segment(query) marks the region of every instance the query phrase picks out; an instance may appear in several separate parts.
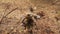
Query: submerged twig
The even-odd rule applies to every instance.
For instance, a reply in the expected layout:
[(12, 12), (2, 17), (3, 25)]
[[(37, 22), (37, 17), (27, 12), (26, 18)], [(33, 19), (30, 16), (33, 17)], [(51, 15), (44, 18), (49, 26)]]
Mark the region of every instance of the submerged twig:
[[(16, 9), (12, 9), (10, 12), (3, 16), (0, 22), (0, 25), (1, 23), (6, 16), (7, 16), (15, 10), (18, 8), (14, 8)], [(4, 12), (4, 14), (5, 14), (5, 13)]]

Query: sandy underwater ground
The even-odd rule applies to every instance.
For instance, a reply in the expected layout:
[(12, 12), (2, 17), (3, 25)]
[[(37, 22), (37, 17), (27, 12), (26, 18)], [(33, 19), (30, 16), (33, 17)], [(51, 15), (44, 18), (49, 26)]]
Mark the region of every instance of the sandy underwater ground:
[(0, 0), (0, 34), (60, 34), (60, 0)]

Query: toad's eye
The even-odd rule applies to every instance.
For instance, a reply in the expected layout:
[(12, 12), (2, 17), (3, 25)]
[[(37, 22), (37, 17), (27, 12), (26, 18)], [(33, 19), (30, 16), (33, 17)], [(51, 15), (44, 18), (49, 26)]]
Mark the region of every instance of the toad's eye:
[(32, 7), (29, 8), (32, 13), (34, 11)]
[(29, 16), (30, 16), (30, 14), (26, 15)]

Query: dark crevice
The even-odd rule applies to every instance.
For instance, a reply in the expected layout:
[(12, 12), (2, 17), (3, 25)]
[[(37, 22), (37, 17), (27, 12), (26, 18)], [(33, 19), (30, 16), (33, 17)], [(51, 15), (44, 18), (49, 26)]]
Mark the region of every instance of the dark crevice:
[(59, 0), (56, 1), (56, 0), (55, 1), (55, 2), (52, 3), (52, 5), (56, 5), (59, 1)]
[(29, 34), (33, 34), (33, 31), (31, 29), (29, 32), (28, 30)]
[(55, 18), (57, 21), (60, 20), (60, 18), (59, 17), (55, 17)]
[(6, 34), (9, 34), (15, 29), (13, 29)]
[(5, 31), (4, 30), (0, 30), (0, 34), (3, 34)]
[(11, 32), (11, 34), (20, 34), (20, 32), (18, 31), (14, 32)]
[(60, 34), (60, 31), (59, 32)]
[(54, 34), (53, 30), (52, 32), (49, 26), (48, 28), (45, 29), (45, 32), (48, 34)]

